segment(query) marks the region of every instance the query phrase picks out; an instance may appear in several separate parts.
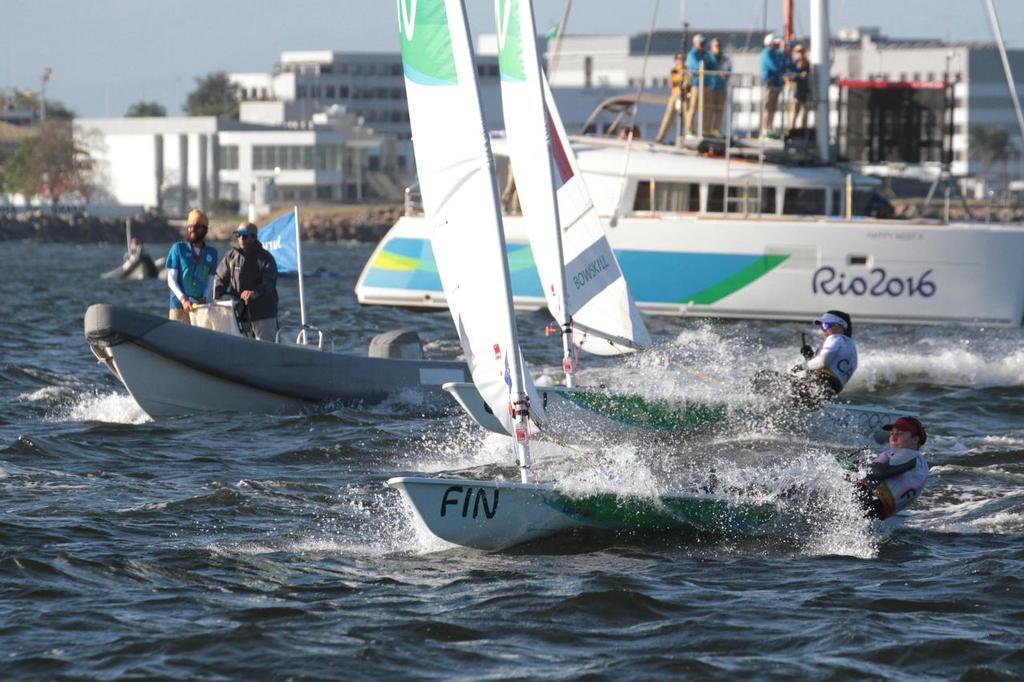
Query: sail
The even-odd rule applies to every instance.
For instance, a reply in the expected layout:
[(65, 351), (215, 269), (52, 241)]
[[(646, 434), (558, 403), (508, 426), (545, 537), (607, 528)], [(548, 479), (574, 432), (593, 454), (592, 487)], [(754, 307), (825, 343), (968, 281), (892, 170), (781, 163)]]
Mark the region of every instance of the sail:
[(650, 346), (652, 341), (633, 299), (581, 174), (547, 81), (543, 78), (542, 83), (549, 124), (552, 128), (552, 155), (558, 172), (555, 176), (567, 282), (567, 302), (574, 321), (574, 340), (581, 349), (600, 355), (615, 355)]
[(510, 159), (514, 173), (517, 193), (524, 214), (533, 257), (550, 312), (559, 323), (567, 323), (570, 312), (565, 303), (565, 276), (557, 201), (554, 192), (554, 171), (550, 144), (549, 127), (545, 117), (531, 6), (529, 2), (514, 0), (496, 0), (495, 4), (502, 107)]
[(650, 337), (631, 296), (581, 176), (550, 91), (540, 69), (531, 1), (527, 0), (495, 0), (503, 111), (510, 158), (532, 250), (549, 309), (561, 325), (573, 317), (575, 343), (584, 350), (601, 355), (620, 354), (651, 344)]
[(483, 118), (471, 45), (461, 0), (398, 0), (400, 39), (414, 149), (425, 214), (431, 225), (431, 244), (444, 291), (475, 384), (494, 414), (501, 419), (511, 434), (515, 431), (509, 408), (525, 392), (530, 401), (530, 411), (535, 421), (544, 422), (543, 408), (521, 356), (514, 324), (510, 282), (491, 151)]

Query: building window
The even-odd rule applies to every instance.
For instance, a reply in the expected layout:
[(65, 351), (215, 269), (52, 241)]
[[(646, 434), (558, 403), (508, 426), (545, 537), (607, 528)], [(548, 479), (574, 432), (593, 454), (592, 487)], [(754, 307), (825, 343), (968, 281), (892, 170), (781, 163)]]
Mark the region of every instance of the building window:
[(316, 188), (316, 198), (320, 200), (329, 200), (334, 198), (333, 186), (328, 185), (324, 186), (319, 184)]
[(306, 98), (307, 94), (307, 89), (305, 85), (298, 85), (296, 88), (296, 99), (302, 99)]
[(338, 99), (345, 99), (349, 97), (349, 90), (348, 86), (339, 86), (338, 91)]
[(322, 65), (320, 69), (320, 73), (323, 74), (331, 74), (333, 71), (332, 65)]
[(237, 170), (239, 166), (238, 155), (238, 145), (219, 145), (220, 170)]
[(335, 86), (331, 85), (324, 86), (325, 94), (325, 99), (335, 99)]

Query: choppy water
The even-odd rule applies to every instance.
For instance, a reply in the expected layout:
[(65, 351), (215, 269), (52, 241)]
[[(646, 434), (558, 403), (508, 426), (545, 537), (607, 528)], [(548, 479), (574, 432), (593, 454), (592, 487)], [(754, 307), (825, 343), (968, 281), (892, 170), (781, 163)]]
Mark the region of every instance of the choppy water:
[[(504, 441), (482, 435), (461, 416), (408, 402), (294, 415), (202, 415), (151, 423), (104, 367), (95, 363), (81, 334), (84, 309), (93, 302), (119, 302), (163, 314), (167, 298), (162, 283), (101, 281), (97, 274), (119, 263), (119, 249), (6, 243), (0, 259), (0, 299), (8, 304), (0, 335), (0, 656), (2, 679), (178, 678), (197, 679), (540, 678), (544, 679), (773, 678), (1019, 679), (1024, 673), (1024, 352), (1021, 329), (860, 327), (861, 368), (848, 392), (853, 400), (920, 412), (930, 428), (931, 481), (907, 525), (884, 541), (867, 533), (842, 495), (805, 537), (777, 539), (687, 536), (568, 538), (497, 555), (446, 547), (421, 532), (383, 481), (395, 474), (484, 468), (510, 463)], [(674, 452), (622, 445), (585, 456), (549, 444), (536, 447), (540, 465), (579, 490), (613, 489), (643, 496), (671, 487), (682, 471), (696, 476), (713, 466), (720, 477), (764, 487), (799, 479), (835, 493), (833, 450), (860, 444), (842, 431), (798, 438), (754, 425), (729, 438), (683, 444)], [(647, 318), (661, 347), (618, 368), (600, 361), (587, 365), (589, 380), (640, 386), (649, 394), (673, 397), (700, 390), (726, 394), (762, 365), (785, 369), (796, 360), (800, 325)], [(448, 315), (356, 306), (351, 288), (370, 247), (336, 245), (306, 249), (305, 260), (339, 275), (306, 280), (312, 320), (334, 330), (341, 349), (362, 351), (374, 332), (401, 326), (420, 329), (433, 357), (455, 357), (459, 352)], [(520, 319), (528, 359), (538, 369), (558, 366), (558, 352), (540, 334), (545, 317), (535, 313)], [(282, 309), (297, 310), (293, 281), (282, 285)]]

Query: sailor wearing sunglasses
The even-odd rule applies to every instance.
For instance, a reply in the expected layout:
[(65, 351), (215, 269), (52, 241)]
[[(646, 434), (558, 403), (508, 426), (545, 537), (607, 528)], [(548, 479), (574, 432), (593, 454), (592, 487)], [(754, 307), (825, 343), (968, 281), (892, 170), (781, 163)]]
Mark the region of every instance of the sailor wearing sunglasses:
[(852, 338), (852, 324), (850, 316), (844, 312), (836, 310), (830, 310), (813, 322), (821, 328), (824, 335), (824, 342), (817, 352), (807, 343), (801, 347), (801, 353), (806, 361), (802, 369), (806, 370), (805, 380), (820, 384), (826, 394), (831, 393), (831, 397), (840, 394), (856, 370), (858, 362), (856, 346)]

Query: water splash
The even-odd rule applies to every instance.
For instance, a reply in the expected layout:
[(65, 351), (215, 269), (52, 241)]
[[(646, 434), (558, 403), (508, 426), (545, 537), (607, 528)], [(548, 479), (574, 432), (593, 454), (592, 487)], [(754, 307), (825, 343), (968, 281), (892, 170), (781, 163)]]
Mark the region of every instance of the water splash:
[(57, 422), (77, 422), (94, 421), (123, 424), (140, 424), (151, 421), (149, 417), (131, 396), (115, 392), (108, 393), (90, 393), (77, 395), (71, 403), (61, 406), (48, 419)]

